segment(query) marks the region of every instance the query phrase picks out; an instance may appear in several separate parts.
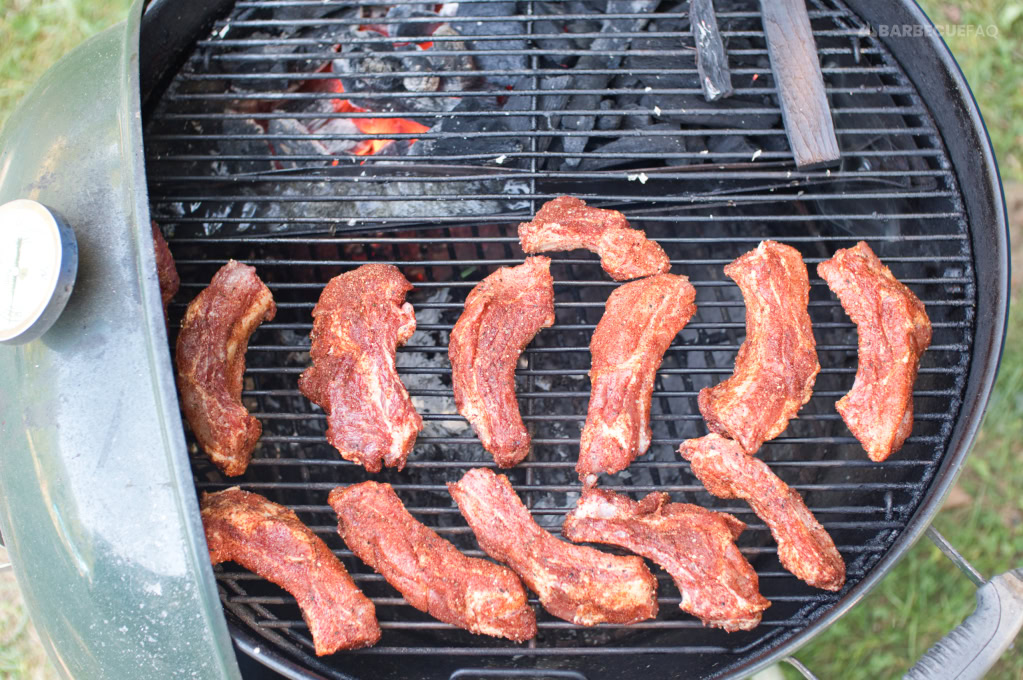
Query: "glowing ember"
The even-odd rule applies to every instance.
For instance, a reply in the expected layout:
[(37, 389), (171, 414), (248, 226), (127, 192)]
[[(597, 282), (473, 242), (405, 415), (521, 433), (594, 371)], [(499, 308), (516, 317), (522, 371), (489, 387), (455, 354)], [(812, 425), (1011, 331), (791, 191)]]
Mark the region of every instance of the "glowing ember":
[[(412, 134), (428, 132), (430, 128), (412, 120), (400, 118), (353, 118), (352, 121), (362, 134)], [(353, 150), (352, 154), (364, 156), (376, 154), (396, 140), (390, 139), (362, 140)], [(332, 103), (335, 111), (339, 113), (366, 113), (368, 109), (356, 106), (346, 99), (333, 99)], [(343, 85), (340, 80), (330, 80), (331, 91), (341, 93), (345, 91)], [(412, 139), (409, 144), (414, 144), (418, 139)]]
[[(360, 131), (366, 134), (410, 134), (421, 133), (429, 131), (428, 127), (411, 120), (399, 118), (378, 118), (360, 119), (356, 118), (352, 120)], [(394, 139), (376, 139), (361, 141), (352, 152), (355, 155), (372, 155), (378, 153), (384, 148), (393, 143)], [(418, 139), (413, 139), (409, 142), (414, 144)]]
[(372, 24), (367, 24), (363, 25), (358, 25), (358, 31), (371, 31), (386, 37), (390, 37), (388, 28), (386, 25)]

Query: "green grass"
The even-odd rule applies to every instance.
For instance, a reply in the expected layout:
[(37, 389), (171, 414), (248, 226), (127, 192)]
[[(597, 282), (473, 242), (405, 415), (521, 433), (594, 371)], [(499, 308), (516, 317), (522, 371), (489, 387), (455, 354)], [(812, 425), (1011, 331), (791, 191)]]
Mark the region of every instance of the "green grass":
[[(922, 540), (871, 595), (797, 655), (821, 678), (851, 680), (899, 677), (926, 648), (973, 610), (973, 588), (934, 547)], [(973, 500), (968, 505), (941, 512), (935, 524), (984, 574), (991, 575), (1023, 564), (1023, 467), (1020, 460), (1023, 446), (1023, 314), (1017, 306), (1011, 315), (1009, 336), (997, 386), (982, 433), (961, 477), (960, 486)], [(1000, 0), (950, 1), (920, 0), (926, 11), (939, 24), (996, 25), (1000, 36), (949, 35), (947, 39), (979, 101), (1006, 179), (1023, 180), (1023, 2)], [(85, 38), (124, 16), (130, 0), (0, 0), (0, 125), (18, 100), (53, 61)], [(0, 680), (55, 677), (28, 625), (9, 574), (0, 574)], [(989, 677), (998, 680), (1023, 679), (1023, 653), (1018, 649), (1004, 656)], [(1021, 234), (1022, 224), (1017, 220), (1015, 234)]]
[(936, 25), (994, 26), (997, 36), (955, 31), (947, 32), (945, 39), (963, 71), (980, 106), (1000, 163), (1002, 174), (1006, 179), (1023, 180), (1023, 1), (1019, 0), (917, 0)]
[(0, 0), (0, 94), (0, 126), (4, 122), (15, 105), (38, 78), (55, 60), (89, 36), (123, 18), (131, 0)]
[[(12, 575), (8, 572), (0, 574), (0, 680), (30, 678), (37, 680), (56, 678), (56, 673), (48, 662), (30, 624)], [(7, 562), (6, 552), (0, 548), (0, 562)]]

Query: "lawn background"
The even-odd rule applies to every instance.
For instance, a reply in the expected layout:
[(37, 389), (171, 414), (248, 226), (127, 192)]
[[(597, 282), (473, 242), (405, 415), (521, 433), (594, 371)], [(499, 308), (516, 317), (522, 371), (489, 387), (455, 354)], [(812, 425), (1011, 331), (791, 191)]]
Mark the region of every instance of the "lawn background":
[[(974, 609), (974, 587), (925, 539), (915, 546), (871, 595), (796, 655), (823, 680), (872, 680), (900, 676), (930, 645)], [(1023, 565), (1023, 374), (1023, 314), (1017, 304), (1010, 315), (1010, 327), (997, 387), (981, 434), (957, 486), (936, 520), (936, 527), (987, 576)], [(1023, 192), (1018, 181), (1023, 180), (1023, 1), (987, 0), (922, 0), (923, 9), (941, 26), (982, 26), (986, 31), (957, 31), (947, 38), (980, 104), (1001, 165), (1013, 226), (1013, 298), (1017, 300), (1023, 281)], [(85, 38), (124, 17), (130, 0), (0, 0), (0, 124), (45, 68)], [(0, 573), (0, 680), (57, 677), (43, 654), (23, 608), (11, 573)], [(1005, 655), (988, 677), (998, 680), (1023, 679), (1023, 644)], [(993, 25), (999, 35), (989, 36)], [(0, 548), (0, 562), (7, 561)]]

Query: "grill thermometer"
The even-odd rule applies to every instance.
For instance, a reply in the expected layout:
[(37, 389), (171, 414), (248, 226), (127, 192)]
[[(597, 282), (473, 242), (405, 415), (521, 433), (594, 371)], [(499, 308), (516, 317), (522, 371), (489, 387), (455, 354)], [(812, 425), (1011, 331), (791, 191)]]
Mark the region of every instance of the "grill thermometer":
[(0, 205), (0, 344), (23, 344), (39, 337), (49, 329), (63, 310), (73, 288), (78, 264), (77, 242), (73, 231), (52, 211), (36, 201), (21, 199)]

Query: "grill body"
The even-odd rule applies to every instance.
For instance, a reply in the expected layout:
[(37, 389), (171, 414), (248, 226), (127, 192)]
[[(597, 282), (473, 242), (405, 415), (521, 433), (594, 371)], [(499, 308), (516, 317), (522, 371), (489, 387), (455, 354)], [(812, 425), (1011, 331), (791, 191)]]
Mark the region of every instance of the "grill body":
[[(195, 50), (173, 58), (208, 16), (174, 13), (171, 2), (156, 0), (142, 20), (141, 89), (148, 116), (146, 170), (153, 213), (169, 232), (184, 284), (172, 312), (171, 339), (184, 307), (228, 256), (254, 263), (279, 300), (279, 317), (252, 337), (245, 399), (264, 424), (264, 440), (243, 485), (293, 507), (332, 546), (378, 605), (386, 636), (379, 647), (323, 660), (312, 657), (309, 636), (290, 597), (231, 564), (215, 572), (232, 636), (241, 649), (292, 677), (407, 676), (410, 672), (463, 677), (495, 672), (593, 678), (646, 668), (653, 674), (742, 675), (792, 650), (862, 597), (921, 532), (955, 476), (979, 425), (996, 370), (1004, 330), (1008, 272), (1005, 218), (993, 155), (965, 83), (937, 35), (889, 41), (868, 35), (867, 25), (926, 22), (915, 5), (821, 2), (810, 7), (830, 89), (836, 114), (844, 155), (869, 164), (807, 174), (795, 172), (783, 148), (765, 65), (735, 68), (747, 103), (748, 125), (624, 133), (621, 126), (599, 141), (628, 137), (694, 138), (663, 151), (614, 152), (587, 135), (589, 148), (543, 147), (545, 137), (581, 137), (546, 125), (543, 82), (499, 96), (524, 97), (514, 115), (532, 118), (530, 131), (474, 136), (526, 140), (505, 167), (492, 152), (450, 151), (423, 157), (338, 158), (339, 166), (310, 168), (323, 154), (290, 154), (295, 167), (233, 169), (223, 163), (266, 162), (249, 148), (227, 153), (212, 144), (252, 141), (256, 133), (223, 130), (239, 91), (226, 92), (222, 81), (280, 81), (282, 72), (250, 70), (280, 39), (239, 36), (239, 16), (214, 24)], [(699, 313), (669, 351), (655, 391), (652, 452), (607, 484), (636, 496), (654, 488), (752, 520), (741, 542), (774, 605), (757, 631), (730, 635), (705, 629), (677, 610), (678, 595), (661, 573), (661, 616), (642, 625), (581, 630), (541, 614), (541, 636), (529, 646), (513, 646), (453, 630), (417, 613), (343, 549), (324, 499), (332, 485), (363, 480), (366, 474), (340, 461), (322, 439), (323, 417), (294, 388), (308, 348), (309, 312), (327, 278), (367, 260), (394, 262), (412, 279), (420, 332), (399, 355), (399, 367), (429, 426), (404, 473), (384, 473), (414, 514), (471, 554), (480, 554), (441, 484), (489, 460), (451, 407), (445, 336), (469, 288), (497, 266), (521, 261), (512, 227), (546, 199), (564, 191), (622, 210), (668, 250), (676, 270), (697, 284)], [(808, 590), (780, 569), (769, 536), (744, 507), (710, 498), (671, 451), (682, 438), (703, 433), (694, 394), (728, 374), (743, 333), (742, 300), (720, 267), (767, 236), (799, 247), (810, 265), (863, 237), (926, 302), (937, 332), (917, 385), (918, 426), (903, 452), (883, 465), (869, 464), (834, 412), (832, 402), (849, 388), (855, 368), (855, 331), (819, 279), (812, 277), (811, 309), (824, 370), (803, 416), (762, 454), (803, 496), (835, 537), (850, 567), (850, 584), (837, 597)], [(187, 457), (162, 334), (154, 332), (131, 355), (150, 357), (148, 394), (154, 394), (151, 441), (161, 441), (166, 465), (146, 464), (125, 420), (114, 422), (94, 445), (171, 496), (161, 516), (139, 513), (133, 527), (175, 525), (182, 530), (160, 549), (187, 552), (187, 592), (200, 603), (193, 627), (148, 625), (155, 642), (126, 636), (116, 654), (100, 644), (120, 636), (54, 615), (53, 603), (36, 605), (54, 647), (76, 676), (91, 668), (163, 668), (165, 653), (192, 638), (212, 640), (208, 677), (231, 677), (224, 638), (190, 483), (181, 473)], [(536, 453), (509, 475), (541, 523), (556, 530), (579, 488), (571, 471), (588, 393), (586, 344), (612, 286), (591, 256), (556, 255), (557, 322), (528, 349), (518, 384), (524, 415), (536, 434)], [(28, 397), (48, 376), (38, 366), (97, 371), (98, 360), (123, 365), (124, 340), (103, 325), (104, 291), (128, 290), (131, 313), (150, 329), (162, 328), (142, 191), (113, 172), (93, 172), (94, 181), (109, 183), (111, 204), (137, 202), (138, 209), (106, 220), (80, 208), (91, 203), (75, 192), (48, 191), (49, 205), (95, 234), (81, 243), (89, 286), (79, 286), (64, 315), (91, 320), (90, 356), (68, 351), (50, 334), (23, 351), (2, 349), (14, 399), (0, 402), (5, 423), (33, 423), (41, 405)], [(131, 562), (106, 539), (123, 535), (124, 513), (92, 513), (72, 545), (66, 531), (105, 477), (68, 442), (38, 438), (0, 457), (0, 522), (21, 576), (42, 564), (65, 564), (56, 592), (92, 593), (94, 583), (131, 582)], [(109, 147), (105, 169), (139, 152), (137, 82), (124, 78), (113, 130), (136, 132)], [(649, 49), (654, 62), (636, 68), (652, 78), (696, 71), (688, 51)], [(723, 16), (723, 29), (753, 43), (735, 53), (754, 60), (764, 52), (757, 29), (729, 28), (728, 21), (756, 23), (757, 9), (738, 7)], [(54, 506), (16, 505), (25, 487), (50, 489), (60, 465), (76, 474)], [(93, 423), (102, 415), (67, 382), (59, 386), (62, 417)], [(40, 163), (35, 177), (0, 177), (5, 198), (53, 183), (53, 163)], [(643, 160), (604, 170), (547, 166), (548, 161), (576, 157)], [(695, 139), (745, 138), (764, 143), (755, 162), (744, 147), (719, 146), (703, 159)], [(530, 37), (546, 32), (541, 3), (522, 3), (521, 22)], [(192, 456), (195, 487), (220, 489), (227, 484), (197, 455)], [(320, 2), (254, 0), (236, 3), (232, 11), (287, 10)], [(689, 94), (670, 82), (617, 88), (623, 96)], [(119, 617), (158, 596), (135, 588), (123, 602), (102, 599)], [(565, 43), (526, 50), (529, 72), (543, 78), (542, 52), (564, 53)], [(615, 114), (583, 101), (553, 113), (584, 118)], [(685, 43), (683, 28), (631, 30), (640, 41), (651, 32)], [(215, 53), (257, 46), (255, 58), (217, 60)], [(279, 99), (328, 101), (337, 95), (285, 91)], [(572, 72), (583, 77), (626, 66), (592, 65)], [(568, 89), (585, 98), (608, 90), (583, 84)], [(135, 68), (131, 46), (114, 69)], [(897, 157), (913, 164), (886, 168), (876, 163)], [(469, 109), (449, 117), (467, 119), (485, 115)], [(623, 11), (618, 19), (638, 22), (638, 12)], [(24, 549), (47, 541), (48, 553)], [(178, 74), (165, 93), (163, 76)]]
[[(237, 642), (270, 647), (301, 668), (328, 677), (408, 674), (409, 655), (421, 656), (438, 678), (467, 669), (569, 670), (590, 678), (620, 676), (643, 664), (667, 676), (680, 664), (699, 677), (745, 672), (798, 642), (853, 602), (917, 534), (961, 461), (979, 415), (968, 393), (993, 375), (977, 351), (990, 357), (1005, 301), (989, 306), (978, 300), (979, 281), (998, 271), (978, 272), (977, 240), (1000, 236), (977, 229), (965, 201), (992, 195), (989, 187), (967, 191), (929, 103), (888, 46), (870, 35), (868, 22), (838, 2), (811, 4), (811, 16), (843, 148), (844, 164), (834, 171), (796, 173), (770, 98), (769, 72), (756, 60), (763, 48), (754, 6), (723, 14), (725, 36), (750, 43), (729, 49), (742, 100), (743, 127), (615, 130), (612, 139), (646, 133), (661, 137), (668, 151), (619, 151), (589, 140), (581, 151), (550, 120), (623, 115), (628, 111), (596, 106), (603, 93), (589, 79), (612, 73), (608, 89), (672, 98), (689, 93), (675, 74), (695, 71), (692, 56), (657, 41), (685, 38), (666, 11), (624, 13), (620, 19), (637, 22), (631, 43), (605, 46), (652, 59), (639, 81), (622, 86), (624, 62), (584, 63), (577, 44), (554, 42), (542, 28), (556, 4), (509, 3), (505, 11), (522, 23), (532, 78), (507, 89), (522, 100), (509, 116), (532, 119), (517, 147), (504, 127), (477, 131), (497, 147), (459, 146), (465, 131), (447, 132), (419, 108), (418, 94), (359, 91), (357, 102), (387, 110), (335, 116), (306, 108), (342, 96), (295, 84), (330, 82), (332, 74), (277, 66), (298, 60), (281, 45), (305, 40), (304, 58), (321, 58), (326, 38), (309, 38), (303, 19), (276, 14), (281, 2), (240, 2), (195, 49), (150, 119), (146, 137), (153, 216), (175, 232), (171, 242), (183, 280), (177, 314), (229, 257), (253, 264), (274, 292), (279, 315), (252, 337), (244, 397), (265, 426), (262, 444), (241, 486), (293, 507), (341, 557), (378, 609), (386, 636), (378, 646), (328, 661), (312, 659), (310, 638), (292, 598), (231, 564), (216, 573)], [(368, 260), (397, 264), (412, 282), (418, 330), (398, 356), (399, 371), (427, 424), (404, 471), (375, 475), (393, 485), (412, 512), (468, 554), (482, 555), (443, 486), (470, 467), (492, 463), (452, 403), (446, 337), (470, 288), (496, 268), (523, 260), (514, 229), (546, 199), (564, 191), (621, 211), (665, 247), (675, 270), (694, 280), (699, 311), (666, 355), (654, 393), (652, 451), (605, 485), (635, 496), (662, 489), (680, 500), (734, 512), (751, 525), (739, 543), (759, 573), (763, 594), (773, 602), (756, 631), (726, 635), (679, 613), (674, 585), (660, 573), (661, 615), (654, 622), (583, 630), (540, 613), (538, 639), (523, 646), (473, 636), (422, 616), (346, 550), (324, 498), (331, 487), (366, 480), (365, 471), (340, 459), (323, 440), (325, 417), (296, 390), (296, 378), (308, 363), (309, 314), (325, 281)], [(705, 433), (695, 394), (728, 375), (744, 333), (742, 296), (720, 269), (763, 238), (797, 246), (811, 270), (811, 313), (822, 367), (812, 399), (782, 437), (766, 445), (761, 455), (804, 498), (836, 540), (849, 565), (849, 585), (839, 595), (813, 591), (780, 569), (769, 534), (745, 505), (710, 498), (673, 451), (679, 441)], [(869, 463), (833, 408), (855, 373), (855, 329), (811, 267), (859, 239), (865, 239), (926, 304), (936, 331), (916, 389), (917, 425), (902, 452), (883, 464)], [(556, 532), (578, 495), (574, 464), (588, 397), (588, 340), (613, 285), (592, 257), (561, 253), (552, 263), (557, 321), (528, 347), (517, 378), (523, 414), (534, 434), (534, 454), (507, 474), (542, 525)], [(391, 137), (433, 145), (433, 153), (355, 157), (339, 152), (322, 158), (298, 144), (307, 135), (242, 127), (259, 115), (268, 121), (403, 116), (435, 126), (428, 132)], [(543, 59), (568, 55), (576, 59), (560, 108), (551, 108)], [(199, 455), (192, 460), (199, 490), (230, 485)], [(351, 33), (364, 16), (322, 17), (321, 24)], [(468, 18), (497, 29), (502, 17), (476, 3)], [(382, 55), (387, 40), (356, 33), (369, 58)], [(312, 133), (322, 143), (371, 139), (373, 135)], [(739, 136), (761, 149), (754, 158), (723, 143)], [(466, 123), (488, 113), (457, 106), (449, 116)], [(494, 85), (457, 92), (464, 100), (495, 94)], [(624, 170), (586, 169), (593, 156)], [(965, 94), (947, 81), (942, 92), (952, 100)], [(468, 50), (479, 59), (496, 50), (488, 46)], [(383, 76), (365, 75), (370, 87), (382, 84)]]
[[(642, 663), (667, 675), (682, 662), (697, 677), (744, 672), (798, 643), (854, 602), (917, 535), (957, 469), (980, 416), (972, 390), (992, 379), (1005, 300), (987, 304), (977, 294), (986, 279), (1003, 290), (1002, 265), (978, 267), (977, 251), (1004, 254), (992, 165), (965, 181), (957, 161), (935, 116), (963, 110), (965, 91), (934, 44), (922, 38), (911, 69), (869, 31), (880, 18), (832, 2), (810, 3), (811, 15), (845, 160), (835, 171), (795, 172), (777, 115), (755, 3), (729, 8), (721, 15), (738, 90), (741, 126), (721, 122), (729, 111), (669, 109), (688, 94), (686, 75), (696, 70), (671, 4), (603, 19), (630, 22), (630, 41), (605, 42), (610, 57), (588, 62), (585, 49), (543, 27), (574, 9), (560, 4), (506, 3), (495, 13), (481, 3), (451, 25), (483, 24), (467, 53), (477, 59), (522, 57), (532, 75), (506, 87), (515, 104), (500, 100), (494, 83), (457, 91), (463, 102), (485, 97), (530, 123), (512, 140), (513, 124), (471, 129), (492, 145), (465, 144), (466, 128), (447, 130), (417, 92), (380, 93), (388, 74), (362, 73), (364, 89), (345, 95), (318, 86), (341, 78), (339, 70), (293, 66), (301, 59), (324, 59), (324, 46), (340, 37), (340, 55), (353, 43), (363, 59), (386, 58), (387, 39), (358, 30), (362, 13), (322, 16), (313, 36), (312, 20), (280, 15), (281, 2), (241, 2), (197, 47), (157, 108), (146, 131), (153, 216), (175, 232), (171, 242), (183, 280), (179, 312), (229, 257), (255, 265), (276, 296), (279, 316), (251, 339), (245, 397), (265, 427), (261, 445), (242, 485), (294, 508), (332, 546), (377, 605), (386, 636), (377, 647), (327, 662), (310, 657), (311, 641), (291, 598), (234, 565), (216, 572), (237, 640), (272, 647), (300, 666), (328, 677), (406, 674), (409, 655), (425, 657), (438, 678), (469, 668), (569, 669), (590, 678), (620, 675)], [(539, 638), (525, 647), (472, 636), (419, 614), (345, 549), (324, 498), (331, 487), (365, 480), (364, 471), (341, 460), (323, 439), (325, 416), (297, 392), (295, 380), (308, 363), (309, 314), (326, 280), (367, 260), (397, 264), (414, 284), (418, 332), (398, 354), (399, 370), (427, 424), (404, 471), (376, 476), (392, 484), (412, 512), (469, 554), (482, 555), (442, 485), (474, 466), (492, 463), (452, 403), (446, 338), (469, 289), (497, 267), (522, 261), (514, 226), (559, 192), (622, 210), (663, 247), (696, 287), (699, 312), (667, 353), (654, 391), (652, 450), (606, 486), (634, 495), (664, 489), (680, 500), (734, 512), (751, 526), (739, 543), (760, 574), (762, 591), (773, 603), (758, 630), (727, 635), (678, 612), (679, 593), (661, 572), (661, 613), (655, 622), (584, 630), (540, 613)], [(742, 297), (720, 268), (767, 237), (799, 248), (811, 270), (811, 311), (822, 367), (811, 403), (761, 455), (803, 496), (835, 539), (849, 566), (849, 586), (836, 596), (811, 590), (780, 569), (769, 533), (744, 505), (709, 497), (674, 452), (680, 440), (705, 433), (695, 393), (729, 375), (744, 330)], [(915, 433), (901, 453), (881, 465), (868, 462), (832, 406), (850, 387), (856, 364), (856, 332), (812, 266), (859, 239), (865, 239), (926, 304), (936, 332), (917, 381)], [(588, 399), (588, 341), (612, 287), (593, 256), (554, 255), (557, 322), (527, 348), (516, 379), (524, 417), (534, 434), (535, 453), (508, 474), (539, 522), (555, 531), (579, 494), (573, 467)], [(288, 132), (274, 121), (378, 118), (404, 116), (431, 126), (429, 132), (393, 136), (401, 143), (430, 144), (431, 153), (356, 157), (298, 146), (305, 136), (325, 144), (374, 138), (357, 132)], [(673, 130), (655, 126), (589, 135), (603, 126), (563, 122), (566, 118), (627, 116), (620, 98), (643, 94), (642, 102), (684, 123)], [(665, 150), (619, 151), (609, 140), (653, 134)], [(193, 459), (198, 489), (219, 489), (229, 485), (200, 457)], [(493, 49), (509, 18), (521, 29), (527, 50)], [(370, 112), (326, 115), (315, 106), (346, 96)], [(467, 125), (496, 113), (460, 105), (446, 115)], [(924, 98), (938, 65), (946, 68), (941, 101)], [(921, 22), (923, 16), (900, 7), (884, 21)], [(549, 61), (574, 59), (561, 81)], [(992, 231), (976, 221), (965, 202), (991, 219)], [(404, 30), (388, 15), (375, 30)], [(457, 54), (453, 38), (429, 49)], [(729, 142), (737, 138), (753, 143), (756, 156)], [(491, 68), (482, 71), (495, 80), (513, 71)]]

